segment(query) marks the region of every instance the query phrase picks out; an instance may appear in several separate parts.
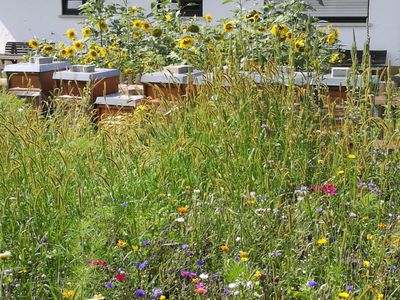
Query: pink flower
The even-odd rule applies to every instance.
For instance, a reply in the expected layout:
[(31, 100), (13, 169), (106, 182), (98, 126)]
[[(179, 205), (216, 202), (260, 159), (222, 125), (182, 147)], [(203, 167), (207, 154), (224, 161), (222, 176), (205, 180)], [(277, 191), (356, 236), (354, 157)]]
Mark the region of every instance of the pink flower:
[(107, 266), (108, 264), (107, 262), (99, 260), (91, 260), (93, 261), (89, 261), (88, 264), (92, 265), (96, 265)]
[(122, 281), (126, 279), (126, 275), (124, 274), (117, 274), (116, 276), (115, 274), (115, 279), (118, 281)]
[(208, 290), (203, 287), (200, 287), (195, 289), (195, 293), (200, 294), (205, 294), (207, 291)]

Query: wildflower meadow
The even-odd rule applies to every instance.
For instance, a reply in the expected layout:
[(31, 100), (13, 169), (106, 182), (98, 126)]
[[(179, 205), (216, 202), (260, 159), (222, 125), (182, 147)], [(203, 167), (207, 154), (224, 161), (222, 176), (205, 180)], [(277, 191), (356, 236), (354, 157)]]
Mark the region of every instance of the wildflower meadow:
[[(82, 32), (66, 28), (69, 43), (53, 43), (36, 38), (29, 41), (33, 52), (77, 63), (116, 68), (126, 75), (152, 72), (170, 64), (190, 64), (214, 75), (197, 92), (175, 100), (162, 99), (159, 106), (142, 104), (132, 113), (99, 127), (93, 121), (93, 108), (83, 101), (71, 109), (55, 106), (51, 115), (45, 116), (23, 100), (4, 92), (0, 94), (0, 205), (1, 215), (0, 256), (0, 299), (390, 299), (399, 299), (400, 237), (400, 157), (398, 149), (399, 133), (397, 112), (387, 105), (382, 118), (375, 115), (371, 96), (375, 93), (367, 51), (362, 62), (353, 62), (353, 76), (360, 75), (362, 85), (344, 87), (348, 96), (342, 104), (345, 113), (340, 123), (324, 88), (318, 85), (294, 85), (294, 70), (321, 76), (343, 57), (340, 51), (340, 32), (329, 24), (322, 26), (306, 14), (307, 5), (301, 0), (287, 0), (277, 6), (267, 3), (260, 11), (238, 8), (230, 19), (212, 25), (213, 15), (189, 20), (170, 10), (167, 1), (160, 1), (147, 16), (141, 8), (118, 5), (105, 6), (104, 1), (87, 1), (82, 10), (87, 15)], [(292, 70), (286, 85), (273, 80), (283, 65)], [(256, 83), (251, 73), (264, 74), (265, 81)], [(396, 94), (388, 84), (388, 96)]]

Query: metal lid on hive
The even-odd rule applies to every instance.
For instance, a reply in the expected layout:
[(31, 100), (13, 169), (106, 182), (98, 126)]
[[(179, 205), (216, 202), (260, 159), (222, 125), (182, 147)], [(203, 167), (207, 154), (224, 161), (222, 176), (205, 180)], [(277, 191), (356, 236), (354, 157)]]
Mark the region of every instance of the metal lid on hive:
[(82, 81), (89, 82), (103, 79), (113, 77), (118, 77), (120, 72), (116, 69), (96, 68), (92, 65), (71, 65), (70, 70), (60, 71), (53, 74), (53, 79), (59, 80), (63, 80)]
[(42, 57), (34, 56), (29, 59), (29, 62), (25, 63), (11, 64), (5, 65), (4, 72), (8, 72), (8, 73), (12, 72), (23, 73), (23, 72), (30, 73), (38, 73), (51, 71), (64, 70), (69, 66), (69, 63), (65, 61), (53, 61), (53, 57)]
[(134, 107), (139, 104), (137, 103), (144, 99), (145, 98), (141, 95), (127, 95), (116, 93), (115, 94), (111, 94), (97, 98), (95, 102), (95, 105), (106, 105), (110, 106), (129, 107)]
[[(324, 76), (322, 80), (322, 84), (329, 86), (346, 86), (349, 81), (351, 85), (353, 82), (351, 78), (352, 74), (351, 73), (352, 69), (347, 67), (335, 67), (331, 69), (331, 74), (324, 75)], [(362, 80), (360, 75), (356, 75), (356, 85), (360, 87)]]
[(204, 72), (198, 70), (194, 70), (191, 65), (177, 65), (175, 66), (169, 66), (165, 67), (163, 71), (159, 72), (150, 73), (142, 75), (141, 80), (142, 83), (153, 83), (182, 84), (186, 84), (190, 81), (190, 82), (195, 83), (200, 80), (204, 73)]

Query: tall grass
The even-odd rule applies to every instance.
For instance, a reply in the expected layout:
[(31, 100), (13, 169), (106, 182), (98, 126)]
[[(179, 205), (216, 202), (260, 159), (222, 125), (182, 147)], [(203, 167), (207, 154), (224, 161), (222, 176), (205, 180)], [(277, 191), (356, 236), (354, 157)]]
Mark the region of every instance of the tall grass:
[[(11, 258), (2, 260), (1, 299), (60, 299), (63, 295), (72, 299), (88, 299), (99, 293), (108, 299), (129, 299), (140, 296), (143, 288), (148, 299), (152, 297), (153, 289), (159, 288), (168, 299), (222, 299), (233, 297), (240, 299), (335, 299), (346, 290), (353, 298), (376, 299), (381, 292), (386, 299), (398, 299), (398, 246), (400, 235), (398, 220), (399, 153), (375, 143), (383, 129), (385, 141), (398, 141), (398, 130), (385, 131), (393, 120), (371, 117), (370, 105), (361, 106), (348, 100), (344, 126), (337, 126), (333, 112), (326, 112), (316, 104), (311, 88), (286, 87), (268, 84), (257, 85), (235, 69), (229, 74), (216, 74), (214, 82), (204, 85), (197, 96), (166, 105), (171, 112), (166, 116), (161, 108), (145, 107), (117, 126), (94, 128), (84, 106), (73, 111), (58, 110), (47, 119), (21, 101), (9, 95), (0, 95), (0, 189), (1, 225), (0, 250), (12, 252)], [(207, 291), (203, 297), (195, 283), (196, 279)], [(364, 102), (366, 92), (351, 95)], [(194, 271), (192, 280), (180, 271)], [(126, 273), (127, 278), (119, 281), (113, 276)], [(107, 266), (94, 265), (93, 260), (105, 261)]]

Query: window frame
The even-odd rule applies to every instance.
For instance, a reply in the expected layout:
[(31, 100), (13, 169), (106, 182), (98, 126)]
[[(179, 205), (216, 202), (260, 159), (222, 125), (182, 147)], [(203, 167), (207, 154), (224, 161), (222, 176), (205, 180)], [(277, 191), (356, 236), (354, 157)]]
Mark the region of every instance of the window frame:
[[(62, 10), (61, 11), (63, 16), (78, 16), (80, 11), (80, 9), (72, 9), (68, 8), (68, 1), (70, 0), (62, 0), (62, 4), (61, 6)], [(86, 0), (82, 0), (82, 6), (85, 2), (86, 4)]]

